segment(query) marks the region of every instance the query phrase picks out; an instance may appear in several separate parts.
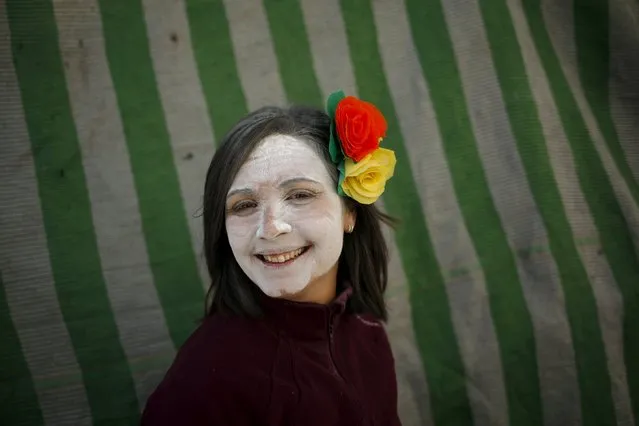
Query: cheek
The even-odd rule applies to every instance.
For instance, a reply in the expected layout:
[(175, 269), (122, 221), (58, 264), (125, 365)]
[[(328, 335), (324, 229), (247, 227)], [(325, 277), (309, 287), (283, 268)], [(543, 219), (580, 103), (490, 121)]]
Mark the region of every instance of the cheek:
[(328, 199), (315, 203), (297, 214), (296, 222), (300, 225), (299, 228), (304, 229), (309, 238), (320, 240), (326, 238), (335, 239), (336, 235), (341, 235), (343, 226), (343, 215), (341, 205), (339, 199), (335, 200)]
[(234, 217), (229, 217), (226, 221), (226, 229), (230, 245), (233, 250), (240, 248), (249, 243), (254, 232), (254, 226), (253, 222), (250, 218)]

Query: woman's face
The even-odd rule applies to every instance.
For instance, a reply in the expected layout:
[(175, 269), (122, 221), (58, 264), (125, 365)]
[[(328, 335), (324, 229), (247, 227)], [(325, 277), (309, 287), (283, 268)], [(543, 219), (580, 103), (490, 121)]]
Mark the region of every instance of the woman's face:
[(273, 297), (284, 297), (299, 293), (316, 279), (321, 277), (334, 268), (342, 251), (344, 229), (353, 222), (350, 214), (346, 212), (332, 180), (320, 156), (305, 142), (295, 137), (282, 135), (271, 135), (262, 141), (241, 168), (229, 190), (226, 201), (226, 228), (230, 245), (236, 260), (247, 276), (267, 295)]

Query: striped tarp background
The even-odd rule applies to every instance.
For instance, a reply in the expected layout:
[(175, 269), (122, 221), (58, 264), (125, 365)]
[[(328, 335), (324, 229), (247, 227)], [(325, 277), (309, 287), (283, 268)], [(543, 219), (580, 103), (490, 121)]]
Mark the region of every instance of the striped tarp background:
[(392, 250), (389, 331), (397, 363), (401, 416), (405, 425), (546, 425), (639, 425), (639, 2), (626, 0), (0, 0), (0, 425), (135, 425), (145, 401), (200, 316), (206, 282), (201, 253), (200, 206), (204, 174), (217, 142), (237, 118), (261, 105), (297, 102), (322, 105), (327, 93), (340, 88), (378, 104), (389, 120), (388, 146), (396, 150), (399, 165), (383, 199), (383, 208), (402, 219), (402, 227), (389, 240)]

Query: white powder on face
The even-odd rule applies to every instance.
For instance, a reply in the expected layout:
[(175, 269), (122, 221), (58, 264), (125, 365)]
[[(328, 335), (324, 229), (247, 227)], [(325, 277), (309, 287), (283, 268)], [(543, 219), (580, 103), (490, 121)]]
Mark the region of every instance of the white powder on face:
[[(262, 141), (241, 168), (230, 188), (227, 204), (228, 209), (226, 227), (230, 245), (237, 262), (249, 278), (266, 294), (272, 297), (295, 294), (305, 289), (310, 282), (328, 272), (338, 261), (343, 245), (344, 219), (344, 208), (333, 182), (320, 156), (306, 142), (294, 137), (282, 135), (271, 135)], [(255, 255), (259, 253), (284, 253), (311, 246), (307, 252), (287, 265), (275, 268), (265, 264)]]

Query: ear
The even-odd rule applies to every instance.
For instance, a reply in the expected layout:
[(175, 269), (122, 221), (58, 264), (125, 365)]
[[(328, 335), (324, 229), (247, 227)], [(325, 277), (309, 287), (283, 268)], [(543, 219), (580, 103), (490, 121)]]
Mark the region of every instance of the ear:
[(356, 222), (356, 213), (355, 209), (350, 209), (346, 208), (344, 212), (343, 222), (344, 226), (344, 232), (348, 232), (346, 233), (352, 232), (352, 230), (355, 226)]

